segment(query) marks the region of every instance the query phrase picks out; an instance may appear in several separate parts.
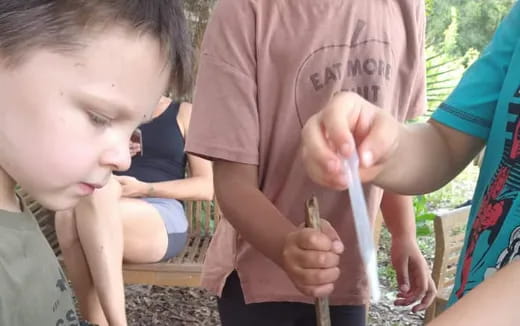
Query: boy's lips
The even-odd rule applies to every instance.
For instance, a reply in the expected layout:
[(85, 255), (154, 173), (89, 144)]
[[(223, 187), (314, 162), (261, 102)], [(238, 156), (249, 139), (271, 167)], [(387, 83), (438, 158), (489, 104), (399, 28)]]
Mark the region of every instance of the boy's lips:
[(87, 183), (83, 182), (79, 184), (79, 188), (80, 187), (82, 193), (83, 193), (86, 195), (92, 194), (95, 190), (100, 188), (104, 186), (100, 184)]

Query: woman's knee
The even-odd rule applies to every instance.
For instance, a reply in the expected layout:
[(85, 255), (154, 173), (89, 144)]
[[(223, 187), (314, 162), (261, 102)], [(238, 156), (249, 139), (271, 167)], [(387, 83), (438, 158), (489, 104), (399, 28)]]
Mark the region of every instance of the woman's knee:
[(66, 211), (60, 211), (55, 213), (55, 228), (58, 241), (62, 250), (70, 248), (79, 242), (79, 238), (77, 229), (76, 224), (76, 218), (73, 210), (68, 210)]

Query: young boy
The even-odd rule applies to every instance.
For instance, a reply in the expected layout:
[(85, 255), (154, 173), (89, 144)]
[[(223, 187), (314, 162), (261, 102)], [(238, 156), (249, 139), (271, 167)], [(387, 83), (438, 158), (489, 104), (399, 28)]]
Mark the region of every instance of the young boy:
[[(423, 56), (424, 14), (423, 1), (295, 1), (219, 0), (207, 29), (202, 49), (187, 151), (214, 160), (215, 186), (218, 200), (226, 218), (219, 225), (208, 253), (203, 276), (203, 285), (219, 296), (219, 308), (222, 325), (310, 325), (315, 323), (313, 296), (331, 295), (333, 325), (365, 325), (365, 305), (368, 301), (365, 275), (359, 253), (347, 194), (331, 192), (315, 186), (307, 178), (298, 154), (300, 131), (307, 119), (327, 102), (332, 94), (343, 89), (355, 90), (371, 101), (391, 111), (401, 121), (416, 115), (425, 107), (424, 60)], [(413, 212), (409, 198), (388, 194), (383, 201), (383, 212), (393, 236), (393, 254), (403, 298), (397, 303), (406, 304), (422, 300), (414, 310), (424, 308), (431, 301), (434, 291), (427, 266), (416, 244)], [(304, 203), (314, 193), (318, 197), (321, 214), (332, 222), (322, 224), (323, 233), (298, 227), (304, 222)], [(370, 217), (375, 217), (383, 194), (377, 187), (366, 187)]]
[[(149, 119), (159, 99), (173, 79), (176, 88), (183, 90), (190, 65), (186, 57), (185, 29), (183, 19), (175, 20), (171, 17), (182, 17), (182, 9), (179, 1), (117, 0), (62, 1), (42, 0), (0, 1), (0, 272), (0, 325), (79, 325), (67, 282), (53, 253), (39, 229), (37, 223), (15, 194), (15, 184), (19, 185), (43, 205), (54, 210), (71, 208), (82, 198), (90, 195), (106, 183), (112, 170), (126, 170), (130, 164), (129, 139), (132, 132), (143, 120)], [(125, 320), (113, 320), (110, 325), (125, 325)]]
[[(337, 95), (326, 108), (309, 120), (303, 132), (305, 161), (310, 176), (320, 184), (338, 189), (345, 189), (345, 180), (340, 177), (342, 173), (336, 151), (347, 157), (355, 148), (352, 135), (361, 158), (360, 172), (365, 181), (372, 181), (381, 186), (403, 193), (425, 193), (437, 189), (455, 177), (486, 144), (487, 148), (473, 200), (473, 205), (450, 304), (454, 303), (498, 270), (519, 257), (520, 225), (518, 211), (520, 144), (520, 47), (520, 4), (516, 3), (509, 14), (499, 27), (493, 39), (482, 55), (465, 74), (459, 85), (450, 96), (439, 108), (428, 123), (409, 126), (402, 126), (386, 113), (355, 95), (347, 93)], [(489, 319), (498, 314), (485, 309), (476, 310), (470, 318), (481, 324), (496, 324), (496, 320)], [(489, 286), (483, 287), (482, 294), (500, 284), (500, 276)], [(517, 264), (500, 275), (505, 279), (518, 269)], [(468, 320), (464, 320), (465, 324), (474, 324)], [(471, 299), (462, 302), (475, 301)]]

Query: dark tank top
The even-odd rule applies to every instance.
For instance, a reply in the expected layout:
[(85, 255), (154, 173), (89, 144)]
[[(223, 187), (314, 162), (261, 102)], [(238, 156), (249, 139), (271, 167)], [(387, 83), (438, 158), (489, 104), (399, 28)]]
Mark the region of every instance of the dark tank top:
[(151, 121), (139, 127), (142, 133), (143, 151), (143, 156), (139, 152), (133, 157), (130, 169), (117, 174), (124, 175), (132, 176), (144, 182), (160, 182), (181, 179), (185, 177), (186, 157), (184, 149), (184, 138), (182, 134), (177, 121), (177, 117), (181, 103), (172, 102), (162, 114)]

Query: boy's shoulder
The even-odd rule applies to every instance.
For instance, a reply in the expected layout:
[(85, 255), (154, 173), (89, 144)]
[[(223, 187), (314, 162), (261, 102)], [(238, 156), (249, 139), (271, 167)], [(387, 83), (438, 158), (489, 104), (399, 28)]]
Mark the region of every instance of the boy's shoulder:
[(0, 314), (0, 325), (71, 325), (78, 320), (75, 311), (72, 295), (65, 276), (50, 246), (43, 235), (38, 224), (30, 211), (25, 208), (24, 212), (18, 213), (0, 210), (0, 265), (4, 267), (0, 275), (0, 306), (10, 308)]

